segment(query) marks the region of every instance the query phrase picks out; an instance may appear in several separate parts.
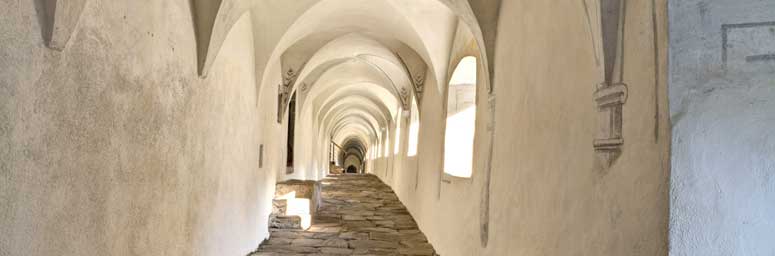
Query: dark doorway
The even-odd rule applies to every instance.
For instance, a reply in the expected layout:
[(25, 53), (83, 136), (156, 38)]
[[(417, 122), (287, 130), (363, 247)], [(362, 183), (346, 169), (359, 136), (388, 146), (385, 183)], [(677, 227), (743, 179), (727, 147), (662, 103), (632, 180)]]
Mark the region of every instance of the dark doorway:
[(352, 165), (351, 165), (347, 168), (346, 172), (349, 173), (357, 173), (357, 171), (358, 171), (356, 167)]
[(293, 169), (294, 145), (295, 121), (295, 115), (296, 95), (295, 91), (292, 96), (289, 104), (288, 115), (288, 124), (287, 145), (287, 149), (286, 166), (288, 167), (286, 173), (293, 173)]

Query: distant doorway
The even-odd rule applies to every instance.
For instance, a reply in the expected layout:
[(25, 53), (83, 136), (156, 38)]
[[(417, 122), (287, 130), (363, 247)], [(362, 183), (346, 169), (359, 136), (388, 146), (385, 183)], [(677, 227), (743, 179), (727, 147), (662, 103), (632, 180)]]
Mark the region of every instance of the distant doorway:
[(346, 172), (347, 173), (358, 173), (357, 167), (356, 167), (352, 165), (351, 165), (347, 167)]

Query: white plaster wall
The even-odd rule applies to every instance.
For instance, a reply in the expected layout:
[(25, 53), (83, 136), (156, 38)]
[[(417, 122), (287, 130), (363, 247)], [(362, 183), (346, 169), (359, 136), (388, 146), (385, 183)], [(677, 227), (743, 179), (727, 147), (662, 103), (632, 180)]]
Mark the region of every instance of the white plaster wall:
[[(419, 154), (399, 163), (404, 167), (391, 178), (378, 171), (374, 172), (390, 184), (410, 211), (440, 255), (666, 255), (668, 250), (668, 223), (669, 133), (666, 85), (665, 1), (657, 1), (659, 49), (655, 50), (651, 1), (628, 1), (625, 55), (625, 81), (628, 85), (630, 97), (624, 108), (624, 152), (612, 168), (604, 170), (597, 161), (592, 144), (598, 124), (593, 95), (596, 84), (603, 81), (601, 68), (597, 63), (583, 3), (579, 1), (558, 2), (544, 1), (504, 1), (501, 8), (495, 60), (494, 84), (496, 97), (494, 154), (491, 191), (489, 244), (484, 248), (480, 242), (480, 207), (486, 157), (488, 116), (485, 107), (478, 107), (473, 178), (465, 179), (442, 176), (443, 142), (443, 94), (427, 89), (422, 98)], [(479, 88), (478, 106), (487, 103), (486, 91)], [(375, 163), (379, 167), (387, 159), (377, 159)]]
[[(404, 17), (411, 21), (398, 23), (380, 22), (378, 31), (414, 46), (424, 60), (433, 60), (423, 99), (419, 151), (416, 157), (382, 158), (369, 162), (370, 169), (394, 188), (441, 255), (651, 255), (661, 255), (666, 251), (667, 189), (667, 131), (665, 108), (654, 107), (666, 90), (654, 90), (653, 52), (643, 50), (652, 47), (649, 1), (640, 1), (630, 6), (627, 75), (632, 97), (625, 108), (626, 152), (613, 169), (602, 173), (594, 163), (592, 147), (596, 118), (591, 94), (601, 79), (581, 2), (504, 1), (495, 59), (496, 131), (489, 246), (483, 249), (479, 242), (479, 216), (487, 143), (487, 108), (479, 107), (474, 177), (442, 181), (444, 98), (435, 78), (446, 72), (452, 15), (436, 10), (439, 4), (425, 1), (419, 8), (391, 8), (401, 4), (330, 0), (297, 24), (295, 19), (316, 1), (260, 1), (234, 28), (204, 81), (196, 77), (196, 49), (188, 1), (160, 1), (155, 3), (90, 1), (70, 46), (62, 54), (43, 48), (33, 3), (3, 1), (0, 7), (0, 64), (0, 98), (0, 135), (0, 155), (2, 176), (0, 228), (14, 235), (0, 239), (0, 247), (20, 255), (240, 255), (252, 249), (266, 236), (266, 218), (276, 178), (318, 179), (324, 169), (325, 152), (304, 152), (309, 170), (285, 177), (285, 127), (276, 123), (277, 85), (280, 81), (280, 54), (305, 33), (348, 25), (366, 14), (390, 21)], [(389, 127), (383, 138), (392, 157), (395, 127)], [(311, 149), (326, 149), (328, 138), (311, 138)], [(265, 144), (264, 169), (258, 169), (258, 145)], [(437, 27), (423, 17), (423, 11), (438, 16)], [(483, 86), (479, 88), (479, 103), (488, 102)], [(321, 127), (312, 122), (310, 137)], [(404, 120), (403, 145), (408, 133)], [(654, 139), (654, 128), (663, 135)], [(294, 23), (297, 31), (285, 31)], [(344, 13), (344, 18), (327, 19)]]
[[(670, 111), (673, 122), (670, 233), (671, 255), (749, 255), (754, 256), (775, 255), (775, 151), (775, 61), (746, 61), (745, 57), (762, 54), (775, 54), (775, 2), (743, 0), (671, 1), (670, 8)], [(730, 30), (727, 35), (729, 44), (726, 69), (722, 58), (723, 46), (722, 25), (727, 24), (759, 23), (772, 21), (773, 25)]]
[[(195, 41), (189, 1), (89, 1), (71, 41), (62, 53), (43, 47), (34, 1), (0, 1), (0, 139), (0, 245), (0, 255), (244, 255), (254, 249), (268, 235), (266, 221), (274, 188), (274, 167), (278, 154), (269, 149), (277, 147), (277, 129), (272, 126), (258, 127), (270, 114), (257, 107), (264, 104), (272, 105), (274, 96), (257, 98), (254, 70), (252, 29), (249, 15), (242, 17), (228, 37), (207, 79), (197, 77)], [(264, 170), (258, 168), (258, 148), (261, 143), (266, 145)]]

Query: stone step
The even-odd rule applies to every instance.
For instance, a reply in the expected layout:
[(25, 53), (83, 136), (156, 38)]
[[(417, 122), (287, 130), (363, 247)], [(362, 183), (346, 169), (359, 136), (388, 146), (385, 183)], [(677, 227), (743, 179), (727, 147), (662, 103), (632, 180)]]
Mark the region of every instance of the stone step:
[[(433, 247), (417, 226), (417, 224), (404, 206), (387, 186), (374, 176), (368, 175), (339, 175), (327, 178), (321, 182), (321, 203), (322, 202), (310, 228), (305, 230), (300, 230), (293, 224), (284, 223), (270, 230), (270, 239), (264, 242), (253, 255), (425, 255), (432, 256), (437, 255)], [(294, 203), (276, 202), (279, 208), (285, 207), (285, 213), (294, 212), (288, 208)], [(276, 217), (276, 221), (283, 220)]]
[(289, 229), (302, 230), (302, 218), (299, 216), (274, 215), (270, 215), (269, 227), (276, 229)]

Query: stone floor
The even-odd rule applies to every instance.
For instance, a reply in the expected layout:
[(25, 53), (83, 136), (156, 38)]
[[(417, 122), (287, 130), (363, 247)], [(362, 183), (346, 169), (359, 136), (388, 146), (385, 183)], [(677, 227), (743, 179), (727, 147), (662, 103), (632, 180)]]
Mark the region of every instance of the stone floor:
[(329, 177), (322, 181), (322, 204), (309, 229), (305, 231), (299, 230), (277, 229), (270, 230), (271, 234), (270, 239), (266, 241), (250, 256), (281, 255), (436, 255), (435, 251), (418, 228), (412, 217), (390, 188), (373, 175), (337, 175)]

